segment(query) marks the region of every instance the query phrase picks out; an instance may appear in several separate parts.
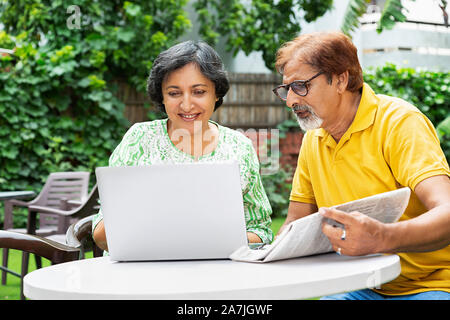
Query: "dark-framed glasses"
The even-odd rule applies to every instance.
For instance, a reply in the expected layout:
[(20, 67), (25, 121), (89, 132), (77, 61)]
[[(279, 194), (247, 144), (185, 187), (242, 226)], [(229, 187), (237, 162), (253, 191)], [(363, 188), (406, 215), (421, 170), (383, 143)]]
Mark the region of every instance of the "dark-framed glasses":
[(322, 74), (324, 73), (321, 71), (313, 76), (309, 79), (305, 80), (296, 80), (288, 84), (282, 85), (276, 87), (272, 90), (276, 96), (285, 101), (286, 101), (289, 90), (290, 89), (292, 89), (294, 93), (295, 93), (300, 96), (306, 96), (308, 93), (308, 88), (309, 82), (317, 77)]

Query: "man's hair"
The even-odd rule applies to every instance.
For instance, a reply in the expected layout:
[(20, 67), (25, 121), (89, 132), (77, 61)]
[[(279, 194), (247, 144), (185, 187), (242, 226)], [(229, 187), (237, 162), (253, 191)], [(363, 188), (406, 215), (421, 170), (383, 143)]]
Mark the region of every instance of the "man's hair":
[(196, 64), (203, 75), (213, 82), (215, 86), (215, 93), (218, 100), (215, 104), (215, 111), (223, 102), (223, 98), (229, 89), (229, 82), (220, 57), (215, 50), (203, 41), (186, 41), (173, 46), (159, 54), (157, 58), (155, 59), (147, 81), (147, 92), (150, 98), (158, 109), (165, 112), (165, 108), (163, 104), (162, 83), (165, 78), (173, 71), (181, 68), (190, 63)]
[(323, 71), (327, 76), (329, 84), (331, 83), (333, 74), (338, 75), (348, 70), (349, 76), (347, 90), (353, 92), (360, 90), (363, 85), (362, 69), (359, 62), (356, 48), (348, 36), (339, 32), (319, 32), (301, 35), (291, 41), (285, 43), (277, 52), (275, 67), (280, 74), (283, 74), (285, 65), (292, 59), (297, 59), (311, 66), (318, 71)]

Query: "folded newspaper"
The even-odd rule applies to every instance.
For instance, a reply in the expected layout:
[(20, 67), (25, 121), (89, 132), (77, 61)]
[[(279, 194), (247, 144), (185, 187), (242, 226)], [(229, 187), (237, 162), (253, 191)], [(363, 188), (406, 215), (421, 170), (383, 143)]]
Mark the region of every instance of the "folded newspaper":
[[(341, 225), (335, 221), (324, 217), (318, 212), (317, 212), (294, 221), (287, 225), (280, 235), (270, 244), (264, 245), (258, 249), (250, 249), (247, 245), (238, 249), (230, 255), (230, 259), (237, 261), (254, 262), (266, 262), (299, 257), (324, 253), (332, 251), (332, 247), (327, 237), (323, 234), (321, 229), (323, 220), (326, 219), (328, 223), (337, 226)], [(384, 223), (389, 223), (396, 222), (402, 215), (408, 204), (410, 196), (410, 188), (402, 188), (392, 191), (383, 193), (349, 202), (331, 207), (345, 212), (358, 211)]]

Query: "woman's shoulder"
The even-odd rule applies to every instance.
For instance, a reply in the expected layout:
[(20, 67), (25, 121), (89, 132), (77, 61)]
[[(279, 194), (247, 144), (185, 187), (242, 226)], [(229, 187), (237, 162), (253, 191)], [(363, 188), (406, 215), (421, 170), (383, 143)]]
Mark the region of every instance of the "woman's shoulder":
[(128, 130), (126, 134), (128, 136), (142, 136), (143, 134), (150, 135), (162, 135), (164, 132), (164, 126), (167, 120), (168, 119), (160, 119), (158, 120), (157, 120), (141, 122), (134, 123)]
[(156, 120), (148, 121), (134, 123), (130, 128), (129, 130), (138, 131), (155, 131), (160, 130), (164, 127), (163, 126), (167, 121), (167, 119), (160, 119)]

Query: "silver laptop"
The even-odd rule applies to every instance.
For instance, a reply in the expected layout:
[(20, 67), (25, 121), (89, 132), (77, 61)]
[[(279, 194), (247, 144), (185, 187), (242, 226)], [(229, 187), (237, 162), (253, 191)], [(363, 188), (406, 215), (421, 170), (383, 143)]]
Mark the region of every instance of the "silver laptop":
[(100, 167), (96, 169), (99, 194), (110, 258), (116, 261), (164, 260), (214, 259), (227, 259), (231, 253), (240, 247), (247, 244), (245, 221), (238, 163), (234, 162), (220, 163), (170, 164), (162, 165), (119, 167)]

